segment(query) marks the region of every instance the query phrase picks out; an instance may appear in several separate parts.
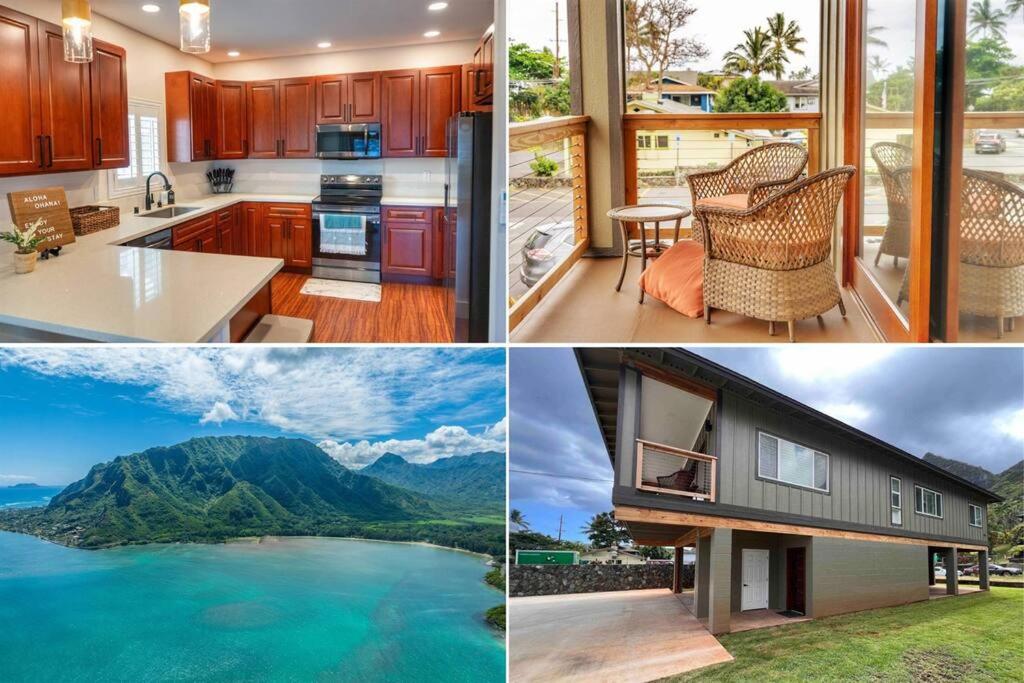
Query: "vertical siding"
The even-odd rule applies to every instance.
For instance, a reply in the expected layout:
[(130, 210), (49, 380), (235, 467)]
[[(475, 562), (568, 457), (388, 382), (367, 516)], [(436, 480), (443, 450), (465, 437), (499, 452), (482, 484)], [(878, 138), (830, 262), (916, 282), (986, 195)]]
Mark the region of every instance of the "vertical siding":
[(817, 537), (812, 539), (813, 581), (809, 584), (808, 593), (814, 596), (811, 616), (818, 618), (830, 615), (901, 604), (928, 599), (927, 547), (889, 543), (853, 541), (841, 539)]

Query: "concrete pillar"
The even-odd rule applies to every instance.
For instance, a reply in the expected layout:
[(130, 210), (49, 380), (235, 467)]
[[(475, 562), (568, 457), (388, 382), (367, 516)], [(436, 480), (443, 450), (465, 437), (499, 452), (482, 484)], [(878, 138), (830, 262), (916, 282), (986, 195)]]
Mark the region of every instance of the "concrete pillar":
[(978, 551), (979, 583), (979, 587), (983, 590), (989, 590), (988, 554), (987, 550), (982, 550)]
[(710, 537), (704, 532), (698, 538), (696, 542), (694, 603), (696, 616), (701, 619), (706, 619), (708, 615), (709, 587), (709, 565)]
[(957, 564), (957, 550), (955, 546), (944, 550), (944, 564), (946, 571), (946, 592), (950, 595), (959, 595), (958, 587)]
[(712, 532), (710, 540), (709, 565), (709, 597), (708, 630), (715, 635), (728, 633), (730, 629), (731, 601), (732, 529), (715, 528)]
[(682, 578), (681, 576), (683, 560), (683, 548), (679, 547), (674, 547), (673, 570), (673, 580), (672, 591), (676, 594), (681, 593), (682, 589)]

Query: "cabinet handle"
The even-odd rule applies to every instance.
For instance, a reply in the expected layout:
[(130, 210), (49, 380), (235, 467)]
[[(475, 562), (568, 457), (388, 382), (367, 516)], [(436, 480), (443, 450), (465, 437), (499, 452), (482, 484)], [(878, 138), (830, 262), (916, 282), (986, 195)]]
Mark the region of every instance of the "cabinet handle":
[(51, 136), (47, 136), (48, 154), (49, 159), (47, 167), (51, 167), (54, 165), (53, 154), (53, 142)]
[(248, 158), (249, 154), (249, 143), (247, 139), (243, 141), (243, 156)]
[(103, 162), (103, 151), (102, 138), (97, 138), (96, 140), (97, 144), (98, 152), (96, 166), (102, 166)]
[(40, 135), (37, 136), (39, 145), (39, 152), (40, 156), (39, 167), (44, 169), (46, 156), (45, 157), (44, 136)]

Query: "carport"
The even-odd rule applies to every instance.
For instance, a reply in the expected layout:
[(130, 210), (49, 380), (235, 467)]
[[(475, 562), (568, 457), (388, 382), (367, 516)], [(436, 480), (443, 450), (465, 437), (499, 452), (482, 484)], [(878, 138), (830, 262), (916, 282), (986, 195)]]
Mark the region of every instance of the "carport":
[(640, 682), (654, 680), (734, 659), (669, 589), (654, 589), (582, 594), (513, 598), (509, 599), (510, 681), (517, 683), (536, 681)]

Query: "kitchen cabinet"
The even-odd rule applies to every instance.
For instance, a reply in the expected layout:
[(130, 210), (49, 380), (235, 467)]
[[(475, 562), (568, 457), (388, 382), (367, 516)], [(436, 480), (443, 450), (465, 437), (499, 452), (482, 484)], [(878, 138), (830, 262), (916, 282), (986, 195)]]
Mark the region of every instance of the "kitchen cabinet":
[(315, 79), (300, 78), (282, 80), (247, 83), (249, 118), (249, 158), (315, 158), (315, 136), (316, 114)]
[(455, 233), (454, 229), (455, 209), (449, 209), (447, 216), (444, 207), (433, 208), (433, 238), (434, 242), (433, 259), (433, 277), (437, 280), (442, 280), (455, 277)]
[(489, 104), (485, 105), (476, 103), (475, 85), (479, 72), (474, 64), (465, 64), (462, 68), (462, 100), (461, 111), (476, 112), (492, 111), (493, 107)]
[(317, 122), (321, 124), (375, 123), (381, 120), (380, 104), (381, 100), (381, 76), (379, 72), (322, 76), (316, 78)]
[(94, 58), (90, 68), (92, 111), (92, 135), (95, 146), (92, 167), (99, 169), (106, 169), (126, 167), (130, 165), (130, 134), (128, 126), (127, 66), (125, 49), (94, 39)]
[(232, 255), (245, 255), (244, 244), (244, 232), (240, 223), (241, 205), (236, 205), (218, 211), (216, 220), (218, 241), (218, 253)]
[(219, 244), (217, 226), (217, 213), (211, 213), (176, 226), (172, 230), (172, 246), (175, 251), (186, 251), (202, 253), (219, 253)]
[(0, 109), (0, 128), (4, 133), (0, 138), (0, 174), (6, 175), (27, 174), (41, 171), (45, 164), (44, 140), (40, 108), (38, 38), (39, 20), (5, 8), (0, 8), (0, 52), (4, 57), (0, 62), (0, 82), (5, 84), (3, 105)]
[(494, 28), (492, 25), (479, 42), (475, 51), (472, 69), (473, 73), (473, 79), (470, 90), (473, 105), (489, 107), (493, 104), (494, 76)]
[(381, 77), (382, 86), (383, 152), (384, 157), (443, 157), (447, 155), (447, 122), (461, 107), (462, 92), (461, 87), (462, 66), (455, 66), (415, 70), (404, 70), (384, 72)]
[(311, 206), (302, 204), (263, 204), (261, 232), (265, 235), (269, 249), (266, 255), (284, 259), (286, 267), (301, 268), (311, 268), (312, 234), (311, 228), (312, 220)]
[(46, 170), (53, 172), (85, 170), (92, 167), (92, 107), (90, 93), (89, 63), (67, 63), (63, 57), (63, 33), (61, 27), (44, 22), (39, 22), (39, 65), (41, 98), (42, 134), (45, 140)]
[(241, 205), (240, 223), (243, 234), (244, 254), (250, 256), (269, 256), (269, 245), (262, 230), (262, 204), (251, 202), (246, 202)]
[(165, 75), (167, 123), (168, 157), (169, 162), (209, 161), (216, 158), (217, 123), (217, 103), (216, 82), (211, 78), (192, 72), (170, 72)]
[(382, 274), (434, 278), (435, 219), (433, 210), (429, 208), (409, 207), (385, 207), (383, 211), (383, 223)]
[(421, 144), (419, 157), (447, 157), (447, 125), (450, 118), (461, 110), (461, 66), (425, 69), (421, 71), (421, 126), (420, 130)]
[(215, 86), (216, 90), (216, 158), (222, 160), (243, 159), (248, 157), (248, 148), (249, 126), (247, 112), (247, 102), (246, 83), (238, 81), (217, 81)]
[(262, 81), (247, 83), (247, 101), (249, 120), (249, 143), (250, 147), (249, 158), (278, 158), (280, 154), (279, 119), (279, 81)]

